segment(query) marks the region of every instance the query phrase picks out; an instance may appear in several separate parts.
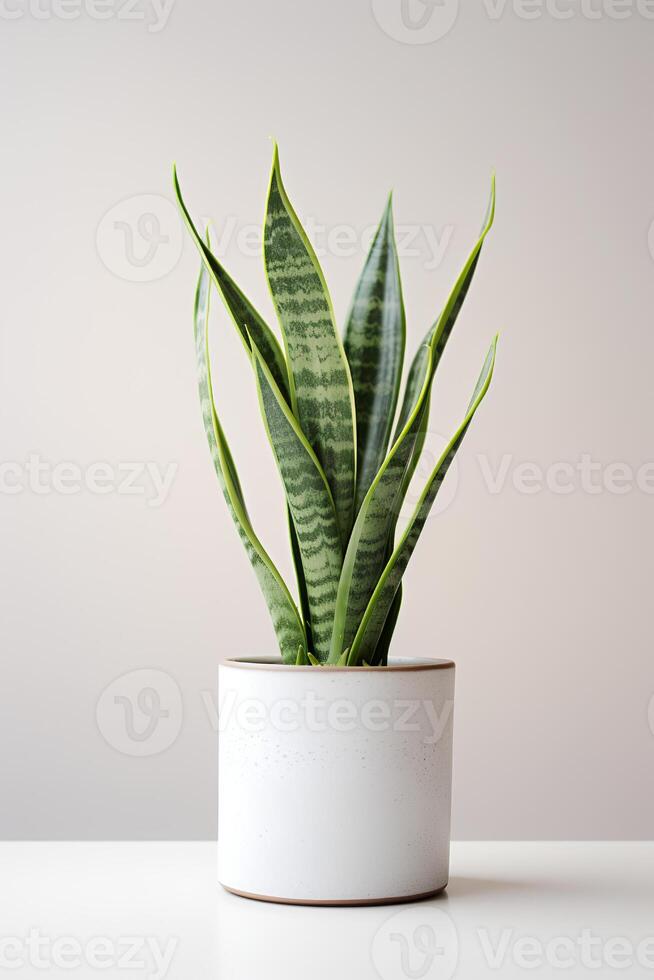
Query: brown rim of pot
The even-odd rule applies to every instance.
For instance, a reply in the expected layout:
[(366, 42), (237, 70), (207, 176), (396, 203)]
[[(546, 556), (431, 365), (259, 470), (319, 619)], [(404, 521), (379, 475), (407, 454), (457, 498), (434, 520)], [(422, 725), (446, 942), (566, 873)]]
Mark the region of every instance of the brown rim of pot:
[(287, 664), (275, 658), (258, 657), (260, 658), (230, 658), (222, 662), (219, 666), (253, 669), (267, 669), (271, 667), (284, 670), (319, 670), (323, 672), (382, 671), (394, 672), (401, 671), (419, 671), (441, 669), (455, 669), (454, 661), (447, 659), (426, 659), (420, 662), (407, 659), (407, 663), (392, 663), (387, 666), (349, 666), (323, 665), (319, 668), (309, 665), (299, 665)]

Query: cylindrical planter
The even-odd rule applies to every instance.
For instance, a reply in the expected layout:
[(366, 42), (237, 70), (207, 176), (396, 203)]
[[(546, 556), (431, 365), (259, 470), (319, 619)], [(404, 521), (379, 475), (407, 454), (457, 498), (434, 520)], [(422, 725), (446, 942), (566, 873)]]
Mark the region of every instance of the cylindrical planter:
[(448, 882), (450, 831), (454, 662), (446, 660), (392, 660), (386, 668), (297, 667), (264, 659), (228, 661), (220, 667), (219, 774), (219, 880), (226, 889), (246, 897), (286, 903), (339, 905), (392, 903), (425, 897), (443, 890)]

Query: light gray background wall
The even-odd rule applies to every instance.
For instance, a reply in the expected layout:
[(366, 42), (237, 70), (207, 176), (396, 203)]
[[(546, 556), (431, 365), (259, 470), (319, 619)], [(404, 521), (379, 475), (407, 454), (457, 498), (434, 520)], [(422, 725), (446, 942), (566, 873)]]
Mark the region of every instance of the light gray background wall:
[[(395, 647), (400, 654), (451, 655), (458, 661), (454, 835), (459, 838), (650, 838), (654, 820), (654, 669), (651, 622), (654, 540), (654, 425), (652, 403), (654, 265), (653, 4), (600, 0), (424, 4), (410, 0), (408, 28), (401, 19), (401, 0), (235, 3), (177, 0), (165, 10), (146, 0), (128, 8), (122, 0), (2, 0), (0, 32), (2, 91), (1, 378), (2, 484), (0, 751), (0, 835), (11, 838), (203, 838), (216, 834), (216, 740), (212, 717), (217, 662), (224, 656), (274, 651), (266, 610), (219, 495), (205, 446), (196, 397), (190, 315), (196, 258), (171, 205), (171, 162), (176, 159), (192, 210), (215, 222), (225, 263), (266, 313), (271, 307), (250, 235), (261, 221), (273, 135), (279, 140), (287, 185), (301, 216), (311, 223), (341, 321), (363, 257), (363, 231), (378, 219), (389, 187), (394, 188), (412, 350), (432, 321), (481, 225), (492, 168), (498, 173), (498, 218), (438, 381), (428, 455), (461, 415), (492, 333), (502, 331), (495, 384), (467, 440), (440, 514), (430, 521), (411, 567)], [(287, 571), (281, 499), (241, 350), (223, 313), (216, 314), (214, 340), (220, 401), (258, 527)], [(136, 698), (153, 686), (168, 714), (150, 733)], [(151, 467), (173, 478), (162, 503), (155, 494)], [(114, 695), (133, 700), (136, 740)], [(125, 464), (138, 464), (137, 494), (124, 487)]]

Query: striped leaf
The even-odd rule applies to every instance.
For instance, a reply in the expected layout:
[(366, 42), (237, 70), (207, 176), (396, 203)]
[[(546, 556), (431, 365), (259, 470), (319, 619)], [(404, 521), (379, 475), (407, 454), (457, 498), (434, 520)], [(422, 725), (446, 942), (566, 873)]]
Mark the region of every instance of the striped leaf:
[(421, 379), (424, 375), (424, 346), (430, 347), (433, 353), (432, 370), (436, 371), (471, 284), (486, 236), (491, 229), (494, 221), (496, 198), (496, 180), (492, 175), (490, 200), (480, 236), (471, 253), (458, 279), (445, 307), (436, 321), (430, 328), (410, 367), (404, 398), (394, 438), (398, 438), (418, 399), (422, 385)]
[(485, 238), (492, 225), (495, 202), (495, 186), (493, 181), (487, 217), (480, 236), (454, 286), (438, 322), (430, 333), (429, 340), (418, 353), (413, 383), (416, 388), (420, 379), (422, 383), (404, 424), (372, 484), (359, 510), (345, 556), (339, 586), (329, 661), (334, 661), (345, 647), (351, 644), (386, 562), (387, 550), (392, 539), (398, 515), (424, 441), (433, 379), (444, 348), (468, 291)]
[[(174, 183), (176, 195), (183, 217), (200, 254), (204, 267), (216, 287), (249, 355), (251, 351), (249, 336), (253, 337), (281, 391), (290, 405), (290, 394), (286, 363), (277, 339), (260, 315), (212, 253), (208, 230), (205, 241), (199, 233), (184, 202), (175, 167), (174, 172)], [(309, 612), (303, 572), (293, 524), (289, 514), (289, 534), (303, 620), (308, 623)]]
[(387, 666), (390, 646), (399, 615), (402, 601), (403, 593), (402, 583), (400, 582), (384, 624), (383, 628), (380, 634), (375, 647), (372, 662), (372, 666)]
[(401, 504), (400, 495), (404, 479), (421, 426), (424, 400), (431, 381), (431, 372), (428, 372), (419, 401), (402, 434), (386, 457), (359, 510), (348, 545), (339, 582), (329, 662), (335, 662), (345, 647), (350, 645), (386, 560), (386, 553), (389, 546)]
[(193, 222), (182, 196), (177, 174), (175, 169), (174, 174), (175, 192), (184, 220), (197, 247), (205, 267), (208, 271), (249, 355), (251, 335), (263, 356), (279, 388), (290, 403), (290, 395), (287, 369), (283, 353), (276, 338), (261, 316), (249, 301), (213, 254), (208, 242), (204, 241)]
[(289, 367), (289, 380), (292, 409), (325, 474), (334, 499), (342, 543), (347, 542), (352, 524), (355, 486), (355, 443), (353, 391), (348, 365), (335, 323), (332, 305), (320, 265), (285, 192), (280, 173), (278, 152), (275, 148), (267, 205), (264, 240), (264, 258), (271, 293), (283, 332)]
[(308, 658), (308, 653), (301, 645), (298, 649), (298, 652), (295, 664), (297, 666), (309, 666), (310, 662)]
[(405, 316), (392, 216), (392, 203), (390, 198), (371, 247), (356, 289), (346, 327), (344, 345), (351, 371), (356, 407), (357, 441), (357, 483), (355, 508), (357, 512), (387, 452), (399, 392), (405, 345)]
[[(446, 306), (442, 313), (428, 331), (426, 337), (416, 353), (408, 374), (404, 397), (395, 436), (397, 438), (417, 402), (424, 380), (426, 368), (426, 348), (433, 347), (433, 371), (436, 371), (466, 295), (471, 284), (485, 238), (493, 224), (495, 209), (495, 177), (491, 184), (491, 194), (488, 208), (481, 234), (459, 278), (460, 291), (457, 299)], [(419, 462), (426, 438), (429, 414), (430, 391), (427, 402), (422, 427), (415, 444), (411, 460), (403, 481), (402, 498), (405, 496)]]
[(285, 401), (263, 359), (252, 341), (254, 365), (262, 414), (284, 486), (287, 500), (294, 524), (306, 582), (313, 650), (318, 660), (325, 662), (328, 656), (336, 595), (342, 559), (339, 531), (333, 499), (327, 482), (319, 462)]
[(398, 438), (416, 404), (426, 376), (428, 353), (438, 322), (438, 320), (430, 329), (418, 349), (411, 364), (407, 377), (401, 409), (395, 432), (394, 439)]
[(489, 351), (463, 422), (451, 440), (430, 476), (404, 532), (384, 570), (374, 591), (358, 629), (351, 648), (348, 663), (354, 665), (374, 656), (392, 610), (404, 572), (412, 555), (433, 503), (472, 420), (489, 387), (493, 372), (497, 341), (496, 337)]
[(194, 325), (199, 391), (204, 425), (216, 473), (227, 505), (246, 552), (256, 574), (272, 619), (282, 657), (285, 662), (295, 664), (299, 648), (306, 650), (307, 642), (304, 627), (294, 602), (279, 573), (257, 537), (250, 523), (233, 459), (215, 408), (208, 350), (208, 332), (210, 280), (206, 269), (203, 265), (197, 286), (194, 313)]
[(297, 583), (300, 609), (307, 639), (307, 649), (313, 649), (313, 645), (311, 632), (310, 615), (307, 587), (305, 579), (302, 559), (294, 523), (290, 509), (287, 504), (287, 523), (291, 548), (291, 552)]

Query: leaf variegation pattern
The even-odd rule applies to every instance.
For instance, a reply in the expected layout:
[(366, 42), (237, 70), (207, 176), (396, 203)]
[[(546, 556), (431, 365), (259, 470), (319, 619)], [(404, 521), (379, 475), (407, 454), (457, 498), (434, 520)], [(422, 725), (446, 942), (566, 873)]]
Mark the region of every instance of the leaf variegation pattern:
[(330, 490), (319, 462), (282, 396), (257, 349), (253, 343), (253, 358), (261, 409), (270, 443), (280, 472), (300, 551), (307, 593), (313, 649), (317, 659), (324, 661), (328, 658), (337, 587), (342, 561), (342, 549), (334, 504)]
[(384, 567), (387, 549), (392, 538), (402, 503), (424, 442), (432, 383), (444, 349), (469, 289), (484, 241), (493, 223), (495, 204), (495, 183), (493, 179), (489, 208), (481, 234), (456, 281), (437, 323), (428, 335), (428, 341), (417, 356), (413, 382), (415, 388), (422, 382), (414, 404), (410, 408), (405, 423), (371, 485), (358, 513), (345, 556), (339, 585), (329, 661), (335, 662), (344, 647), (351, 644)]
[(390, 196), (356, 288), (346, 326), (344, 345), (352, 376), (356, 409), (357, 435), (357, 486), (355, 508), (357, 512), (387, 452), (399, 393), (405, 346), (405, 314), (392, 214), (392, 202)]
[(174, 169), (174, 186), (181, 213), (202, 260), (219, 294), (249, 355), (250, 352), (250, 336), (252, 336), (264, 358), (276, 382), (290, 404), (290, 395), (287, 370), (284, 355), (274, 334), (261, 316), (212, 252), (209, 241), (205, 242), (195, 225), (182, 196), (176, 169)]
[[(497, 338), (493, 341), (464, 418), (426, 482), (407, 524), (398, 535), (398, 518), (424, 447), (436, 373), (473, 279), (495, 212), (495, 177), (483, 229), (439, 314), (410, 364), (403, 399), (397, 412), (405, 347), (406, 321), (390, 197), (355, 288), (342, 342), (337, 328), (332, 303), (320, 264), (285, 190), (276, 145), (266, 204), (263, 246), (265, 272), (281, 332), (282, 344), (212, 251), (210, 238), (202, 239), (186, 206), (175, 174), (175, 190), (183, 218), (200, 253), (202, 265), (195, 295), (194, 324), (198, 382), (204, 427), (218, 480), (229, 511), (268, 605), (283, 662), (296, 666), (386, 666), (402, 599), (403, 577), (440, 488), (490, 384), (495, 364)], [(215, 286), (247, 352), (266, 433), (283, 483), (300, 602), (299, 607), (254, 530), (235, 463), (216, 409), (208, 343), (210, 295)]]
[(200, 273), (196, 293), (194, 312), (194, 324), (198, 385), (204, 426), (216, 474), (228, 508), (248, 557), (256, 575), (270, 613), (282, 658), (287, 663), (296, 663), (299, 647), (306, 649), (307, 641), (303, 623), (293, 600), (279, 573), (254, 531), (248, 515), (232, 455), (215, 407), (208, 348), (208, 328), (210, 297), (210, 279), (204, 265)]
[(350, 648), (349, 663), (353, 665), (374, 655), (379, 640), (382, 635), (388, 617), (391, 612), (403, 574), (413, 553), (434, 501), (475, 414), (489, 388), (494, 368), (497, 342), (495, 338), (487, 355), (469, 406), (463, 421), (450, 441), (429, 477), (422, 492), (415, 509), (377, 584)]
[(336, 325), (331, 301), (320, 265), (287, 195), (282, 181), (277, 148), (275, 147), (267, 204), (264, 234), (264, 260), (271, 294), (282, 330), (289, 369), (289, 383), (293, 411), (326, 476), (335, 503), (342, 544), (347, 542), (352, 524), (354, 503), (356, 459), (355, 455), (354, 398), (349, 367)]

